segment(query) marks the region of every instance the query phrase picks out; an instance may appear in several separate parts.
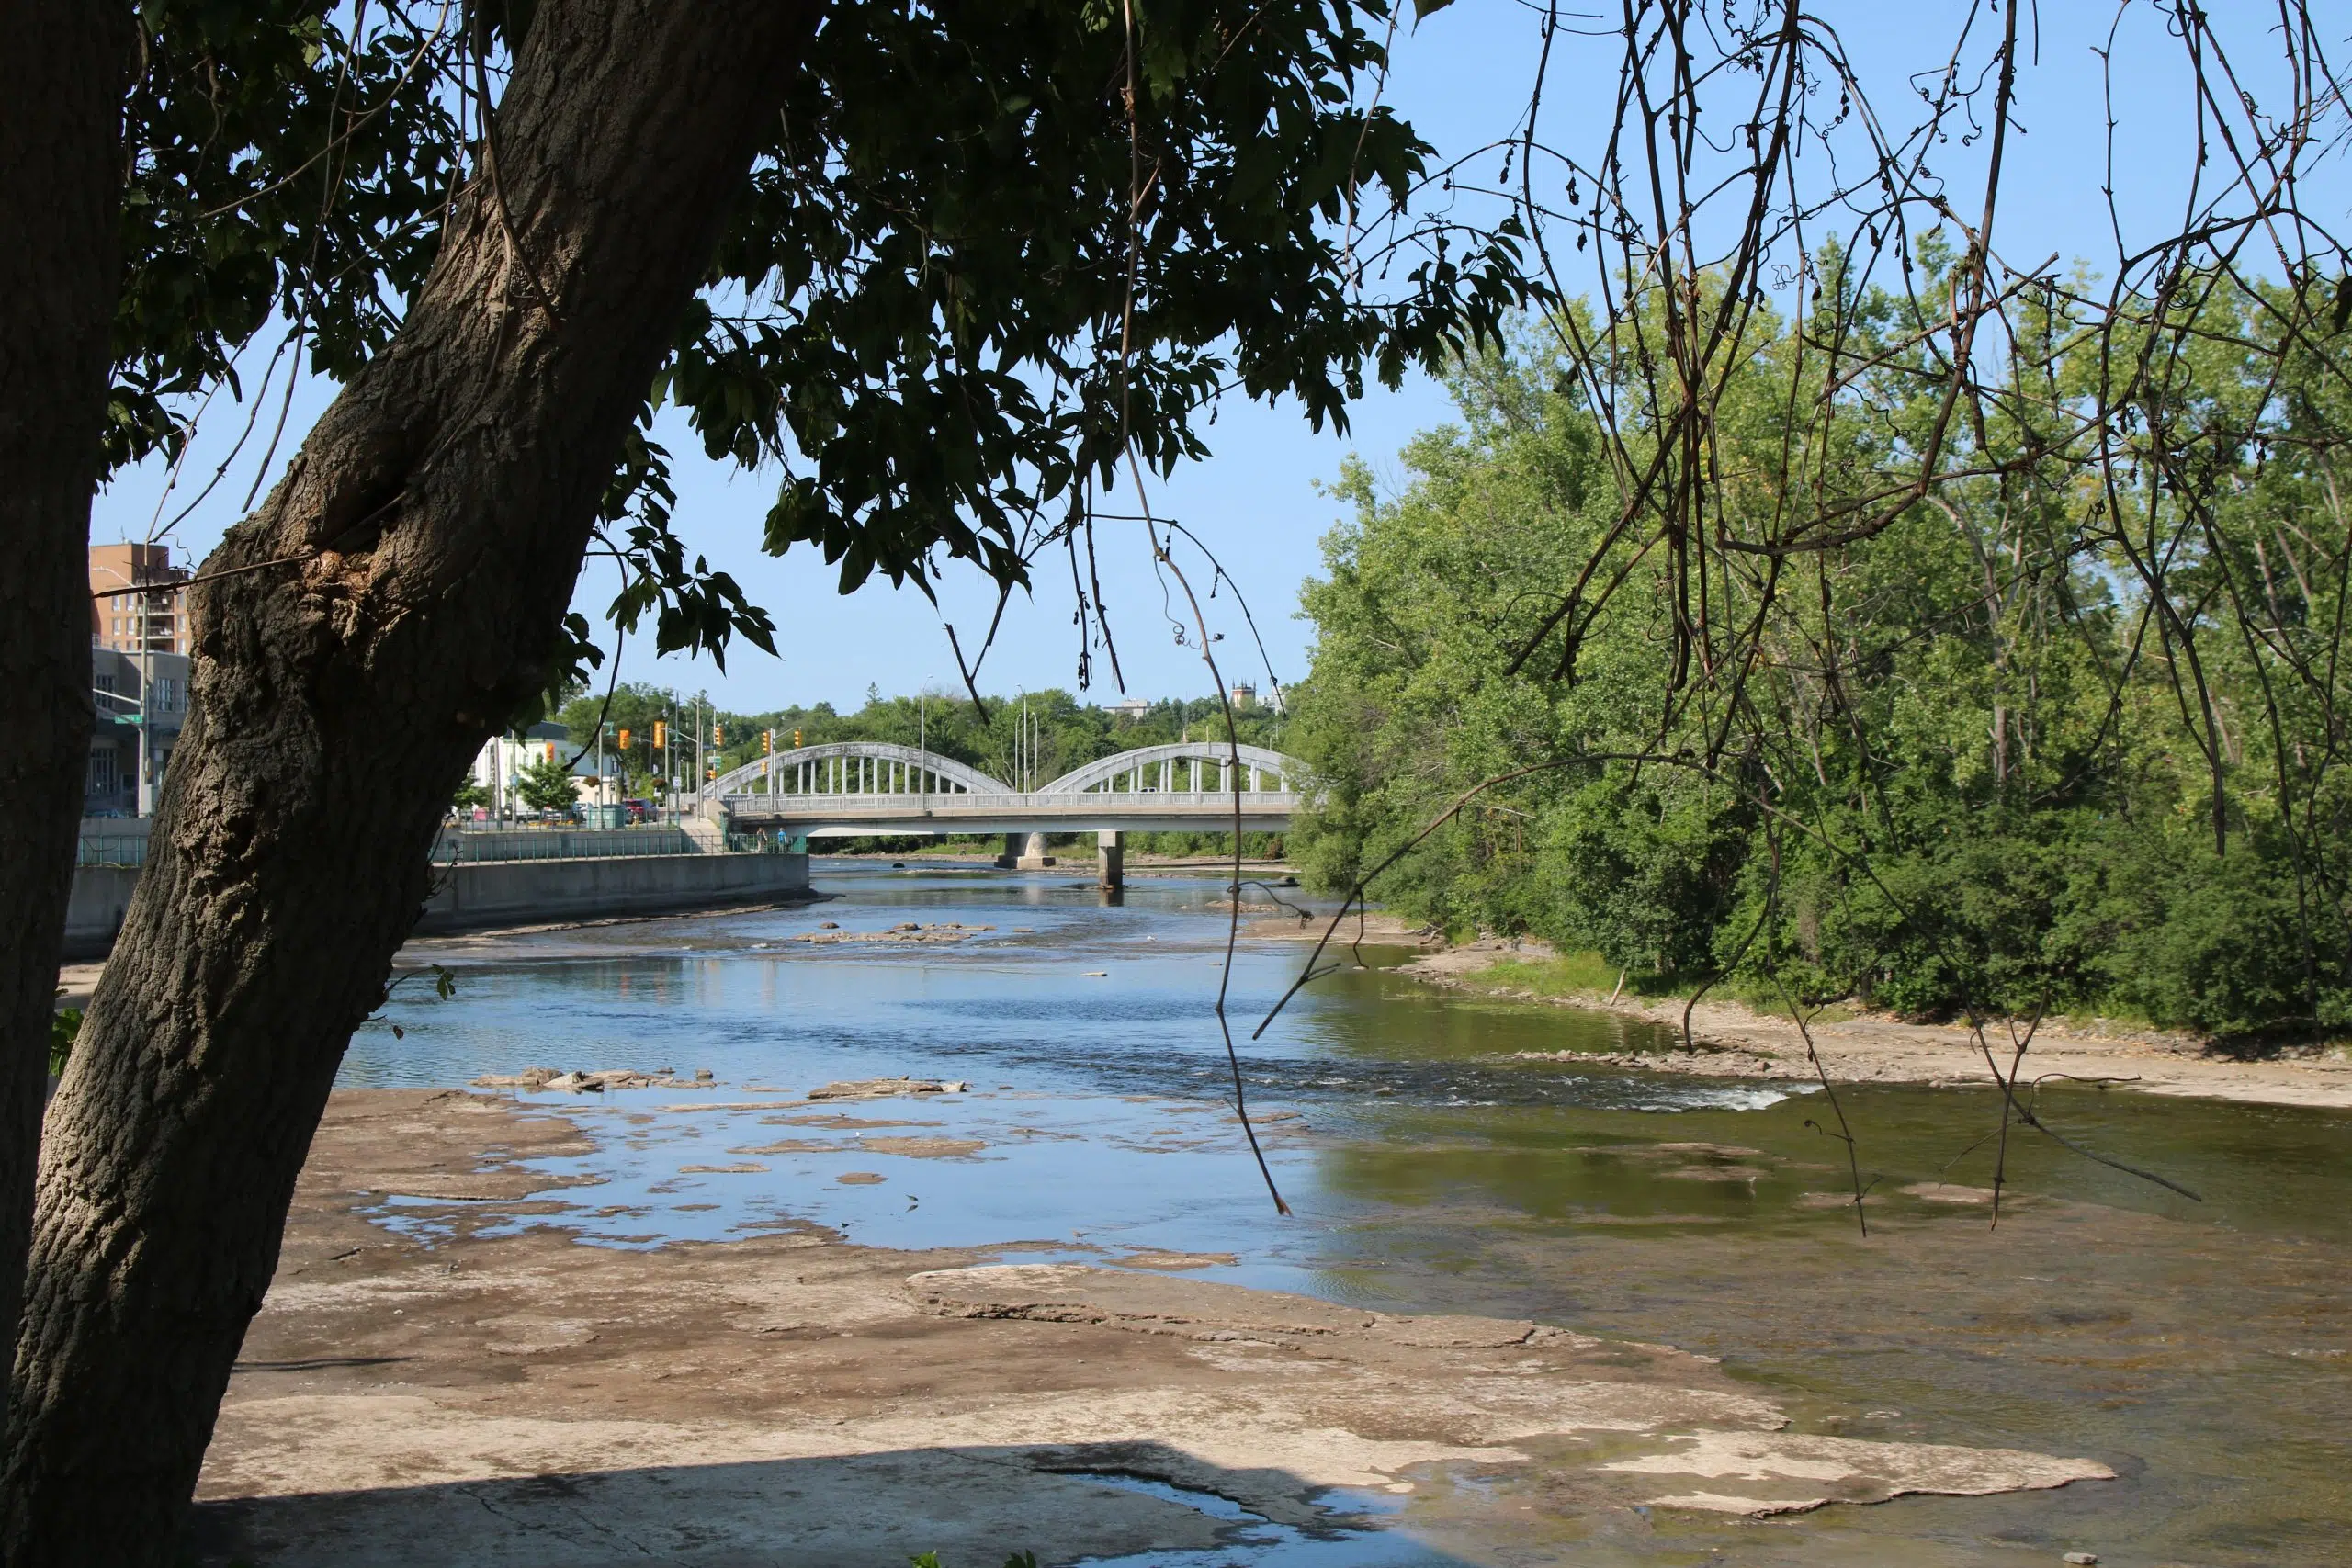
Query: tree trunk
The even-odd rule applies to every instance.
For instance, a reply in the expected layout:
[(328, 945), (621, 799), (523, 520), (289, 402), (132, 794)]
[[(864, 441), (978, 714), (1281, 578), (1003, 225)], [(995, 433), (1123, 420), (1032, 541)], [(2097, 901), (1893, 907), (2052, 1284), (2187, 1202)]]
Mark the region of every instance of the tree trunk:
[(483, 739), (546, 681), (596, 505), (635, 414), (808, 39), (815, 7), (758, 0), (547, 0), (537, 7), (497, 117), (489, 168), (458, 202), (435, 266), (397, 339), (331, 405), (260, 513), (231, 532), (193, 595), (194, 702), (164, 791), (147, 866), (48, 1129), (0, 1510), (0, 1554), (15, 1568), (168, 1563), (242, 1335), (270, 1283), (292, 1189), (352, 1030), (380, 1003), (390, 965), (426, 896), (426, 852), (449, 797)]
[(0, 953), (0, 1327), (12, 1341), (21, 1303), (52, 1008), (89, 750), (92, 708), (86, 544), (107, 389), (121, 171), (117, 150), (123, 73), (131, 36), (128, 8), (87, 0), (0, 0), (0, 692), (7, 698), (10, 736), (0, 750), (0, 902), (11, 928)]

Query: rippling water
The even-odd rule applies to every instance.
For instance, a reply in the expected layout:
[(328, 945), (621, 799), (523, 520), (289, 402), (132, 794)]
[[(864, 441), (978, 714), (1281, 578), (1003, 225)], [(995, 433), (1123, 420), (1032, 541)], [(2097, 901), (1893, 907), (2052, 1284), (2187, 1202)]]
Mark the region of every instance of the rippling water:
[[(1689, 1081), (1521, 1054), (1657, 1048), (1659, 1032), (1607, 1015), (1437, 994), (1374, 967), (1319, 980), (1256, 1043), (1247, 1033), (1295, 976), (1304, 943), (1244, 942), (1228, 1005), (1272, 1171), (1299, 1217), (1276, 1220), (1235, 1122), (1214, 999), (1222, 949), (1221, 878), (1136, 879), (1120, 908), (1064, 879), (820, 862), (815, 880), (838, 899), (809, 907), (421, 945), (458, 973), (452, 1002), (411, 985), (353, 1042), (345, 1085), (449, 1085), (526, 1066), (710, 1069), (714, 1088), (551, 1097), (600, 1144), (594, 1156), (542, 1162), (551, 1176), (598, 1178), (540, 1218), (605, 1245), (639, 1246), (814, 1220), (876, 1246), (1028, 1244), (1019, 1255), (1121, 1261), (1175, 1252), (1230, 1255), (1209, 1274), (1397, 1310), (1482, 1311), (1659, 1339), (1724, 1357), (1817, 1430), (2089, 1453), (2119, 1470), (2120, 1482), (1994, 1500), (1919, 1499), (1765, 1523), (1646, 1522), (1550, 1536), (1530, 1522), (1499, 1546), (1472, 1519), (1454, 1550), (1482, 1562), (2030, 1563), (2087, 1548), (2109, 1563), (2331, 1563), (2352, 1531), (2351, 1116), (2062, 1089), (2044, 1106), (2071, 1136), (2167, 1173), (2206, 1196), (2200, 1205), (2013, 1133), (2011, 1220), (1905, 1191), (1924, 1182), (1988, 1179), (1989, 1093), (1918, 1088), (1847, 1089), (1874, 1220), (1865, 1241), (1840, 1200), (1845, 1153), (1820, 1132), (1821, 1100), (1776, 1085)], [(969, 1094), (810, 1106), (800, 1096), (824, 1081), (902, 1075), (968, 1080)], [(994, 927), (953, 946), (811, 945), (793, 940), (831, 921), (856, 932), (912, 921)], [(424, 1232), (447, 1222), (447, 1206), (392, 1204), (384, 1218)]]

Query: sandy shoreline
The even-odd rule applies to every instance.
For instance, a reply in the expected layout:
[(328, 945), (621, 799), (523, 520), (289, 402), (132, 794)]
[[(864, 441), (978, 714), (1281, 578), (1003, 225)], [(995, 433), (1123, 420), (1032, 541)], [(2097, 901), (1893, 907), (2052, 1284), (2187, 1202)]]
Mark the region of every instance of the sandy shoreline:
[[(881, 1564), (932, 1550), (962, 1565), (1035, 1549), (1043, 1562), (1216, 1545), (1239, 1508), (1276, 1526), (1369, 1527), (1350, 1512), (1410, 1496), (1472, 1532), (1498, 1477), (1521, 1489), (1510, 1529), (1602, 1545), (1613, 1531), (1646, 1532), (1649, 1511), (1754, 1517), (1925, 1492), (1970, 1496), (2108, 1478), (2095, 1460), (1794, 1431), (1781, 1407), (1704, 1357), (1521, 1320), (1401, 1316), (1212, 1282), (1193, 1272), (1214, 1259), (1162, 1255), (1091, 1263), (1020, 1261), (1023, 1247), (916, 1253), (852, 1246), (821, 1227), (787, 1225), (746, 1240), (632, 1249), (589, 1246), (545, 1227), (486, 1234), (550, 1210), (560, 1196), (519, 1160), (592, 1152), (575, 1124), (544, 1108), (464, 1091), (346, 1090), (336, 1093), (298, 1190), (277, 1278), (249, 1333), (199, 1488), (200, 1562), (398, 1568), (461, 1562), (569, 1568), (650, 1558), (680, 1563)], [(447, 1231), (431, 1245), (383, 1229), (370, 1215), (390, 1198)], [(1192, 1490), (1214, 1508), (1135, 1489), (1135, 1476)]]
[[(2047, 1021), (2034, 1034), (2021, 1070), (2023, 1082), (2052, 1074), (2110, 1081), (2145, 1092), (2284, 1105), (2352, 1109), (2352, 1060), (2338, 1051), (2245, 1060), (2210, 1051), (2195, 1040), (2152, 1032), (2095, 1032)], [(1823, 1066), (1833, 1082), (1975, 1083), (1990, 1088), (1994, 1077), (1979, 1043), (1964, 1025), (1912, 1024), (1879, 1016), (1811, 1024)], [(1687, 1076), (1811, 1080), (1817, 1075), (1795, 1023), (1730, 1001), (1701, 1000), (1689, 1016), (1694, 1050), (1566, 1055)], [(1605, 1010), (1681, 1032), (1685, 1005), (1681, 999), (1611, 998), (1600, 992), (1548, 997), (1486, 979), (1486, 973), (1501, 961), (1549, 957), (1542, 944), (1490, 940), (1425, 953), (1399, 971), (1427, 984), (1512, 1000)], [(2005, 1026), (1987, 1031), (2004, 1074), (2013, 1048)]]

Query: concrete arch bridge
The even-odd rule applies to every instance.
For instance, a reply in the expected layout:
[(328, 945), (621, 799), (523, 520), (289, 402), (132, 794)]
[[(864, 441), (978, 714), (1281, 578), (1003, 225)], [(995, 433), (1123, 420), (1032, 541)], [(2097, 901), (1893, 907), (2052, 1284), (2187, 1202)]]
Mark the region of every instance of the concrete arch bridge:
[(1105, 886), (1119, 883), (1120, 834), (1125, 831), (1231, 830), (1235, 818), (1235, 784), (1240, 786), (1240, 825), (1247, 831), (1285, 831), (1301, 803), (1305, 764), (1273, 750), (1247, 745), (1235, 749), (1208, 740), (1138, 748), (1087, 763), (1035, 789), (1020, 790), (961, 762), (909, 746), (855, 740), (802, 747), (760, 758), (712, 780), (701, 793), (706, 814), (724, 817), (729, 832), (770, 831), (797, 839), (895, 834), (1005, 834), (1009, 863), (1044, 865), (1046, 833), (1099, 833)]

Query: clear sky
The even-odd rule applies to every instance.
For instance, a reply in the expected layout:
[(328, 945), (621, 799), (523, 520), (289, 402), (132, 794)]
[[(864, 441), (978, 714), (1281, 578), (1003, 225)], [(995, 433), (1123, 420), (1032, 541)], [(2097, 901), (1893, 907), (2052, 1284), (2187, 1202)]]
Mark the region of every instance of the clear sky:
[[(691, 547), (733, 574), (778, 623), (780, 660), (740, 647), (722, 675), (706, 660), (650, 658), (650, 642), (631, 639), (622, 676), (710, 694), (739, 712), (823, 700), (854, 707), (872, 684), (886, 694), (959, 687), (939, 609), (879, 580), (846, 599), (813, 551), (769, 558), (757, 547), (775, 479), (704, 460), (697, 441), (674, 418), (657, 433), (676, 461), (677, 527)], [(1276, 677), (1286, 682), (1306, 672), (1312, 632), (1296, 615), (1297, 594), (1340, 507), (1317, 489), (1356, 451), (1391, 485), (1400, 479), (1395, 455), (1414, 433), (1444, 422), (1450, 411), (1441, 388), (1420, 378), (1396, 391), (1376, 390), (1355, 408), (1348, 436), (1313, 435), (1295, 410), (1229, 401), (1207, 434), (1215, 454), (1154, 491), (1154, 511), (1179, 517), (1210, 542), (1249, 596)], [(2040, 48), (2019, 82), (2019, 121), (1996, 231), (1998, 249), (2021, 266), (2054, 254), (2110, 271), (2116, 248), (2102, 197), (2105, 103), (2096, 50), (2106, 47), (2114, 7), (2061, 0), (2028, 11)], [(1535, 12), (1513, 0), (1458, 0), (1399, 39), (1387, 96), (1448, 159), (1513, 133), (1535, 66)], [(2115, 57), (2120, 118), (2117, 188), (2131, 242), (2176, 228), (2193, 145), (2177, 48), (2145, 2), (2128, 7)], [(1205, 694), (1208, 677), (1197, 653), (1174, 642), (1139, 524), (1102, 525), (1101, 568), (1128, 691), (1151, 698)], [(1909, 123), (1912, 74), (1941, 66), (1967, 0), (1830, 5), (1819, 8), (1838, 24), (1885, 118)], [(984, 692), (1073, 685), (1077, 635), (1068, 573), (1048, 558), (1031, 599), (1016, 598), (980, 679)], [(122, 474), (98, 498), (93, 540), (145, 537), (209, 479), (246, 418), (223, 397), (207, 416), (169, 503), (158, 512), (166, 476), (160, 463)], [(1613, 44), (1563, 34), (1557, 44), (1544, 121), (1552, 140), (1575, 151), (1595, 144), (1615, 85)], [(258, 432), (216, 491), (170, 535), (177, 553), (201, 558), (239, 514), (276, 412), (274, 398)], [(953, 570), (939, 586), (942, 608), (970, 652), (985, 629), (994, 591), (974, 573)], [(1211, 609), (1227, 678), (1267, 679), (1245, 629), (1222, 599)], [(298, 388), (271, 480), (332, 391), (308, 382)], [(614, 584), (612, 568), (589, 566), (575, 603), (599, 626)], [(1965, 210), (1981, 198), (1964, 175), (1982, 152), (1955, 144), (1938, 154)], [(2249, 45), (2261, 42), (2253, 0), (2222, 0)], [(2325, 222), (2345, 223), (2345, 186), (2339, 175), (2319, 191)], [(1108, 662), (1098, 658), (1093, 696), (1114, 701)], [(1133, 511), (1125, 491), (1105, 499), (1106, 510)], [(1979, 27), (1999, 27), (2000, 17), (1979, 6)]]

